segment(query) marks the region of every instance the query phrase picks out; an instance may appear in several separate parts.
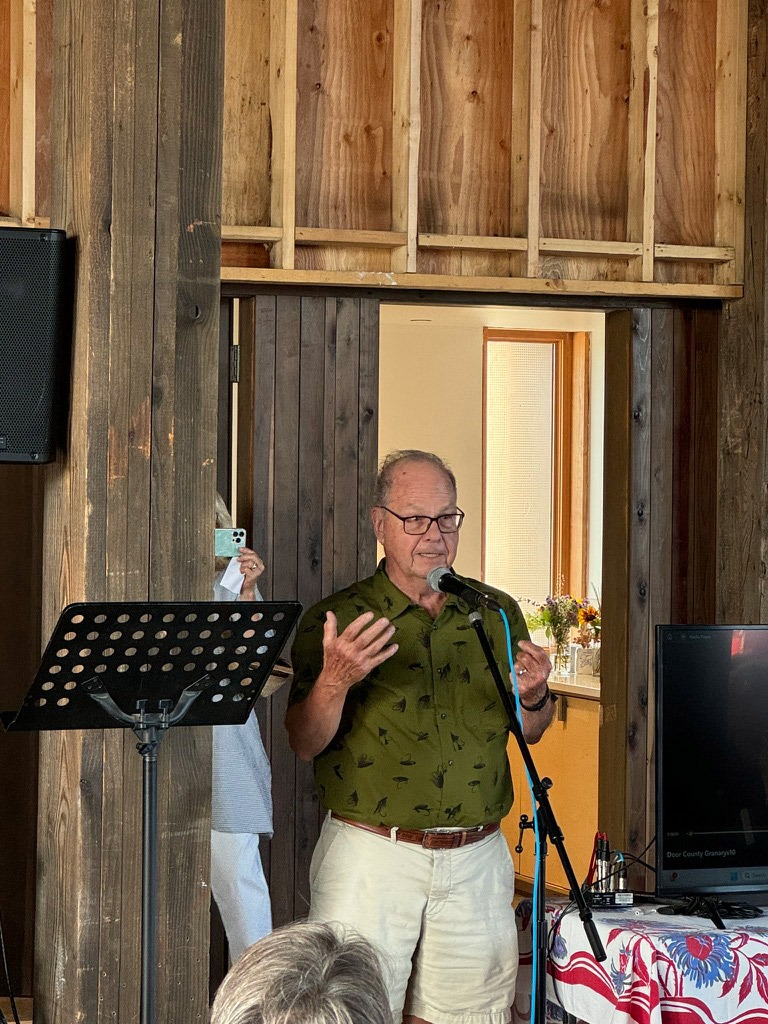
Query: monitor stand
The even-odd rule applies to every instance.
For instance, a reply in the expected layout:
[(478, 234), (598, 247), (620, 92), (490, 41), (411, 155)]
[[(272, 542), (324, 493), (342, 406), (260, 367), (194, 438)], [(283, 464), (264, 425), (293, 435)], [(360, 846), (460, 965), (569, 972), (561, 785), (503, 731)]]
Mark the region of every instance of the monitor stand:
[(657, 906), (657, 914), (691, 916), (709, 918), (718, 930), (725, 930), (725, 925), (715, 901), (706, 897), (690, 896), (683, 899), (680, 904)]
[(758, 907), (748, 903), (733, 903), (724, 901), (716, 897), (709, 897), (701, 895), (691, 895), (686, 897), (682, 897), (679, 903), (657, 907), (657, 913), (672, 915), (681, 915), (708, 918), (718, 929), (725, 930), (724, 919), (737, 918), (744, 919), (757, 917), (762, 915), (762, 910)]

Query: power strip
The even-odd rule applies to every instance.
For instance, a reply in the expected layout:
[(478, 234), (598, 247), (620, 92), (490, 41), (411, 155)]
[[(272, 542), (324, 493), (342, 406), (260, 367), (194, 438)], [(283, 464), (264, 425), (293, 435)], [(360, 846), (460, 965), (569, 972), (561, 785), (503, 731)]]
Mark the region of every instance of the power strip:
[(584, 893), (585, 901), (588, 906), (597, 909), (602, 909), (621, 908), (633, 906), (634, 900), (634, 893), (630, 891), (622, 890), (604, 893), (588, 890)]

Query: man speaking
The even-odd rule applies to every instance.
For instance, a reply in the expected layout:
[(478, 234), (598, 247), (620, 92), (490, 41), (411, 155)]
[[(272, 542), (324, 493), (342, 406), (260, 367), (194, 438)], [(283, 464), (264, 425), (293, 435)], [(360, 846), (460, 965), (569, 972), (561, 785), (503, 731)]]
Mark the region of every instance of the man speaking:
[[(391, 1013), (437, 1024), (506, 1024), (518, 969), (516, 930), (512, 906), (514, 878), (512, 860), (499, 826), (514, 797), (506, 751), (508, 727), (505, 711), (475, 632), (468, 621), (468, 601), (482, 609), (483, 622), (503, 673), (507, 660), (503, 621), (493, 605), (503, 608), (510, 622), (526, 740), (536, 743), (551, 720), (553, 707), (547, 682), (551, 666), (545, 650), (530, 642), (521, 610), (508, 595), (468, 580), (468, 592), (440, 582), (455, 558), (464, 514), (458, 507), (455, 475), (437, 455), (415, 450), (391, 453), (381, 466), (374, 495), (373, 528), (386, 556), (373, 575), (315, 605), (301, 619), (293, 650), (294, 679), (286, 721), (292, 748), (301, 759), (313, 761), (322, 804), (329, 810), (311, 864), (311, 920), (338, 921), (357, 929), (381, 949), (388, 974)], [(472, 600), (478, 589), (486, 602)]]

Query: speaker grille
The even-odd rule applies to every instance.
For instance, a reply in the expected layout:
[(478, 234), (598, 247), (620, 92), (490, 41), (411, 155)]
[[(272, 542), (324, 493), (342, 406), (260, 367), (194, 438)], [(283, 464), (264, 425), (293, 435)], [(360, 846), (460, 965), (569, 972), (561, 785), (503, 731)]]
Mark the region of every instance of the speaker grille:
[(0, 228), (0, 461), (23, 462), (47, 462), (56, 457), (55, 423), (57, 391), (63, 382), (57, 379), (61, 356), (68, 334), (64, 301), (66, 236), (63, 230)]

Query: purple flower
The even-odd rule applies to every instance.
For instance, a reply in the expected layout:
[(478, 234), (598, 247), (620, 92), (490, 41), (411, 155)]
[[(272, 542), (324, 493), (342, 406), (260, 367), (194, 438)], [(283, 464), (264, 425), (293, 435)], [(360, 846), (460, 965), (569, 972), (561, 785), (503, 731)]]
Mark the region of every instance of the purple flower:
[(563, 960), (567, 959), (567, 946), (558, 928), (553, 938), (550, 951), (553, 959)]
[(697, 988), (710, 986), (719, 981), (726, 981), (731, 978), (735, 969), (735, 960), (729, 938), (723, 935), (675, 933), (663, 939), (674, 962), (684, 976), (693, 980)]

